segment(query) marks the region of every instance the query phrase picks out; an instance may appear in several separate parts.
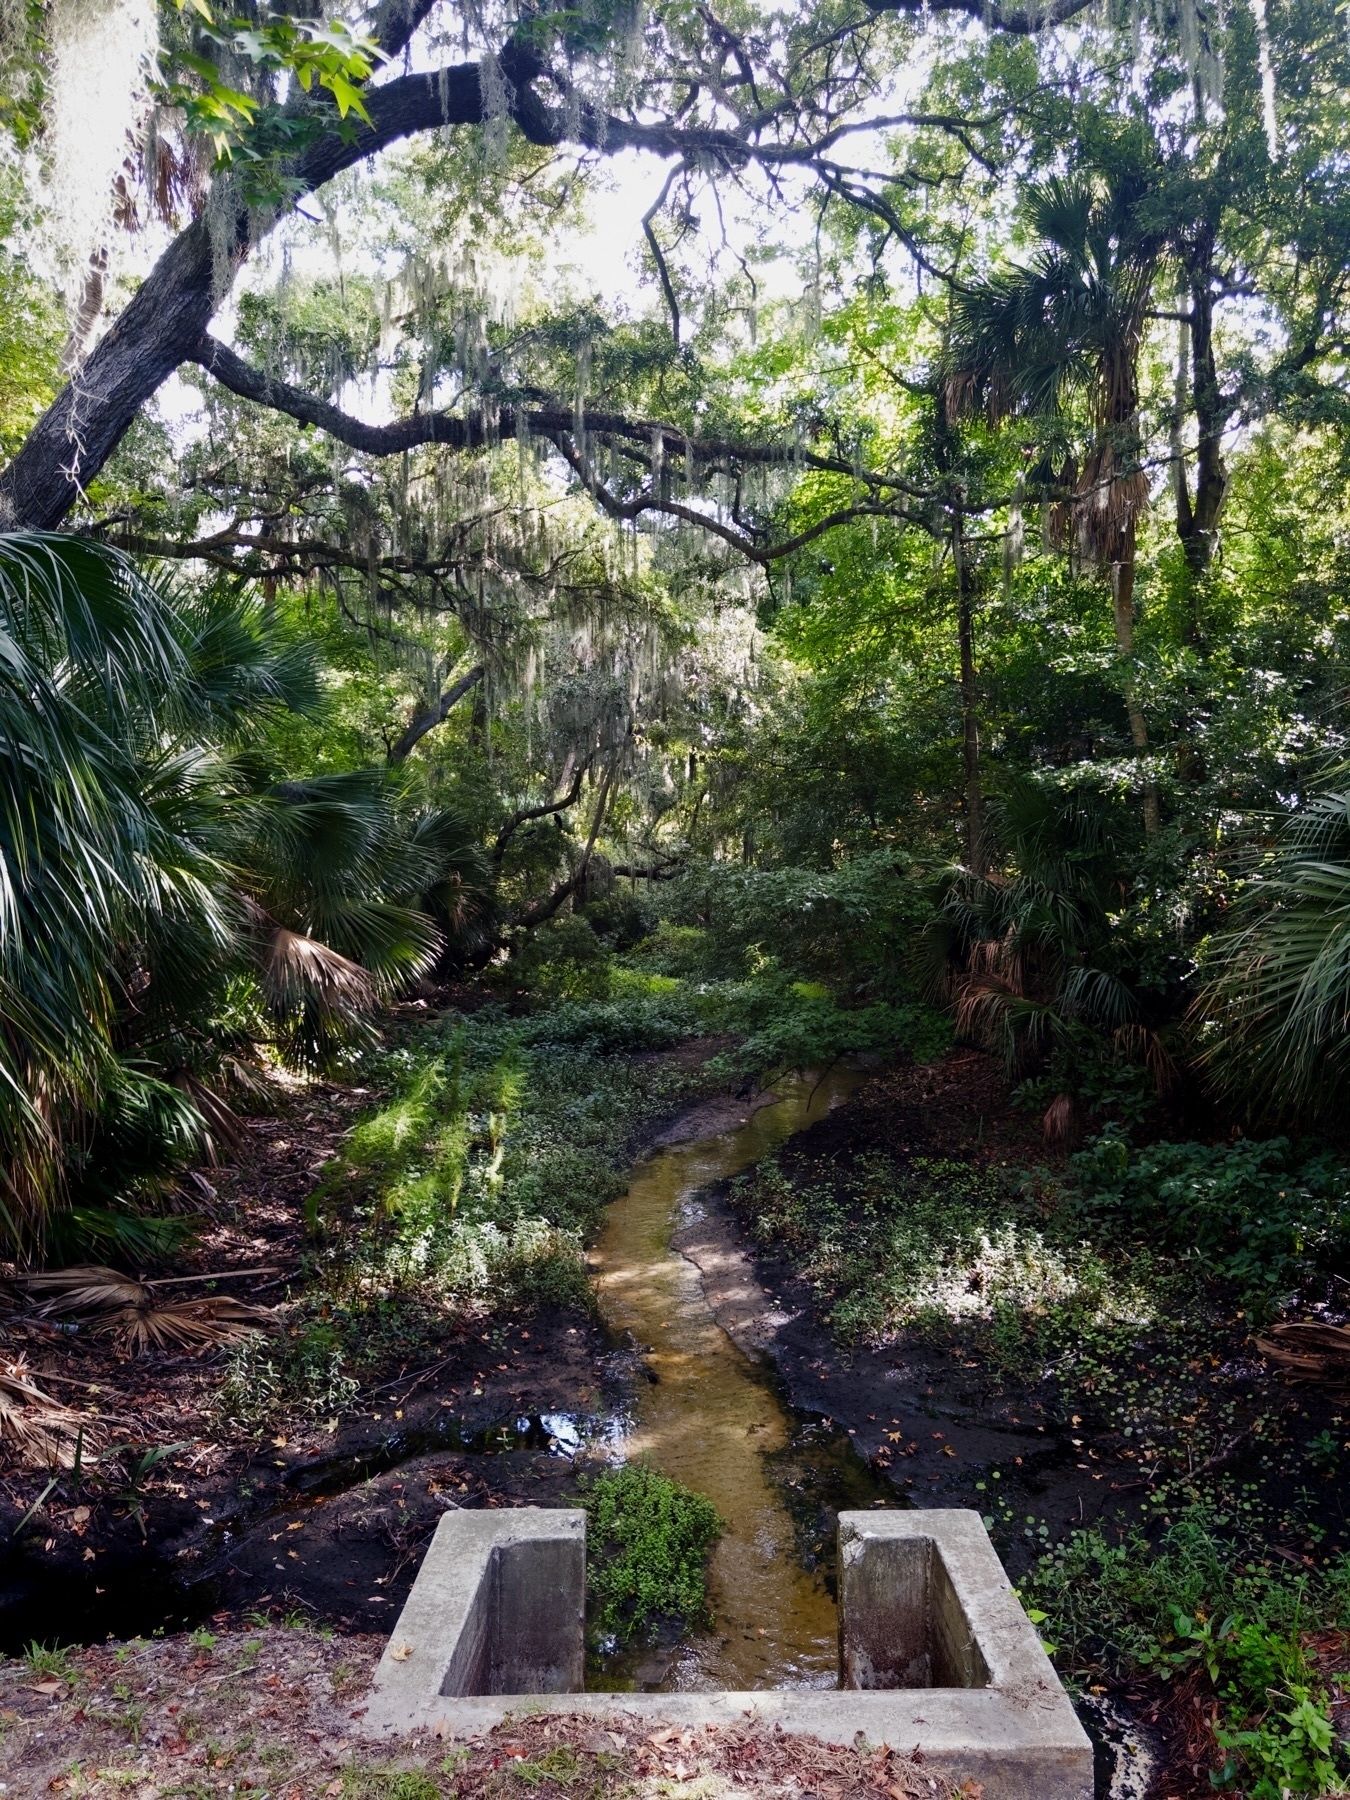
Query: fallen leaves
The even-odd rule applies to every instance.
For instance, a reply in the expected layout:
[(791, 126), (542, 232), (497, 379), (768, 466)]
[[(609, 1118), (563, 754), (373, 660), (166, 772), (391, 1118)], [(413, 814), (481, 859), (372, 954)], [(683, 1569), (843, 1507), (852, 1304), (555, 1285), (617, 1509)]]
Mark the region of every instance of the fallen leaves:
[(0, 1436), (10, 1440), (22, 1460), (30, 1465), (72, 1467), (77, 1444), (82, 1444), (81, 1455), (85, 1461), (94, 1462), (95, 1431), (88, 1419), (59, 1403), (37, 1386), (24, 1358), (0, 1361)]
[(1333, 1389), (1350, 1389), (1350, 1328), (1310, 1321), (1275, 1324), (1266, 1335), (1255, 1340), (1256, 1347), (1288, 1380), (1325, 1385)]

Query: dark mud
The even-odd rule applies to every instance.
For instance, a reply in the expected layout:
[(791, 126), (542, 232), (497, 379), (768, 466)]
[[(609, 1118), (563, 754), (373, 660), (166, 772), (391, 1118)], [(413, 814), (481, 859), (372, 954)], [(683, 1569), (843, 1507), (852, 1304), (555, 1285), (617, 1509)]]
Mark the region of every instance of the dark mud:
[[(13, 1467), (0, 1481), (0, 1653), (13, 1653), (33, 1641), (75, 1643), (177, 1630), (208, 1617), (305, 1614), (342, 1630), (377, 1630), (391, 1620), (439, 1511), (451, 1505), (560, 1504), (576, 1493), (569, 1454), (624, 1408), (642, 1359), (616, 1346), (592, 1314), (546, 1307), (529, 1313), (434, 1329), (361, 1396), (335, 1430), (283, 1418), (263, 1442), (249, 1443), (221, 1427), (212, 1410), (221, 1370), (216, 1356), (119, 1358), (103, 1340), (17, 1319), (6, 1323), (6, 1350), (25, 1354), (38, 1385), (96, 1408), (110, 1455), (90, 1480)], [(205, 1217), (200, 1242), (177, 1266), (184, 1274), (262, 1268), (265, 1276), (225, 1288), (267, 1302), (304, 1293), (305, 1201), (356, 1117), (378, 1097), (369, 1091), (322, 1083), (276, 1095), (272, 1114), (248, 1120), (231, 1166), (205, 1172), (194, 1196)], [(727, 1128), (760, 1103), (760, 1097), (712, 1094), (651, 1118), (624, 1151), (633, 1160), (650, 1148)], [(681, 1046), (660, 1058), (697, 1082), (702, 1063), (726, 1043), (710, 1040)], [(108, 1472), (165, 1445), (173, 1449), (136, 1491)], [(425, 1009), (402, 1022), (414, 1030)]]
[(0, 1650), (12, 1654), (32, 1641), (87, 1642), (181, 1629), (204, 1618), (233, 1619), (252, 1613), (300, 1614), (349, 1632), (388, 1629), (438, 1517), (448, 1506), (561, 1504), (576, 1490), (569, 1451), (622, 1403), (632, 1378), (631, 1359), (616, 1353), (589, 1314), (541, 1313), (494, 1332), (464, 1332), (442, 1347), (440, 1361), (429, 1373), (411, 1369), (378, 1390), (330, 1436), (303, 1433), (232, 1454), (194, 1480), (191, 1465), (174, 1462), (172, 1484), (154, 1483), (139, 1497), (91, 1488), (79, 1495), (67, 1476), (42, 1512), (39, 1527), (12, 1539), (23, 1510), (16, 1499), (0, 1501), (0, 1539), (9, 1549), (0, 1564)]

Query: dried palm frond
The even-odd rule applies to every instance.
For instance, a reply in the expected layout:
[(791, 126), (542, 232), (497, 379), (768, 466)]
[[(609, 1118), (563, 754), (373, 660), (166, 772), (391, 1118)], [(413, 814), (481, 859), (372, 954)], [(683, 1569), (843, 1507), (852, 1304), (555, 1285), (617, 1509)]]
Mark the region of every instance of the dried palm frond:
[(221, 1150), (236, 1147), (245, 1135), (239, 1117), (223, 1098), (188, 1070), (181, 1069), (174, 1072), (170, 1079), (171, 1085), (188, 1096), (205, 1124), (208, 1136), (207, 1149), (208, 1158), (213, 1165), (219, 1161)]
[(12, 1443), (22, 1461), (48, 1467), (72, 1467), (77, 1443), (83, 1438), (81, 1453), (83, 1460), (92, 1461), (90, 1421), (60, 1404), (35, 1385), (25, 1361), (21, 1358), (0, 1362), (0, 1437)]
[(266, 1309), (221, 1296), (187, 1301), (171, 1301), (156, 1305), (148, 1296), (144, 1303), (125, 1305), (95, 1323), (95, 1331), (112, 1336), (118, 1349), (131, 1356), (150, 1352), (195, 1351), (237, 1342), (248, 1336), (275, 1329), (275, 1317)]
[(1082, 1116), (1076, 1096), (1061, 1092), (1052, 1101), (1044, 1115), (1042, 1124), (1044, 1141), (1048, 1150), (1065, 1153), (1078, 1142), (1082, 1134)]
[(99, 1265), (77, 1265), (65, 1269), (23, 1276), (22, 1283), (30, 1294), (48, 1296), (39, 1309), (42, 1314), (97, 1314), (121, 1307), (148, 1304), (152, 1298), (149, 1286), (108, 1267)]
[(1334, 1389), (1350, 1390), (1350, 1326), (1334, 1326), (1313, 1321), (1277, 1324), (1271, 1327), (1267, 1336), (1256, 1339), (1256, 1348), (1290, 1380), (1323, 1384)]
[(335, 1012), (368, 1012), (376, 1005), (379, 995), (378, 983), (370, 971), (317, 940), (278, 925), (272, 929), (263, 971), (265, 988), (272, 1003), (289, 1007), (306, 998), (313, 998)]

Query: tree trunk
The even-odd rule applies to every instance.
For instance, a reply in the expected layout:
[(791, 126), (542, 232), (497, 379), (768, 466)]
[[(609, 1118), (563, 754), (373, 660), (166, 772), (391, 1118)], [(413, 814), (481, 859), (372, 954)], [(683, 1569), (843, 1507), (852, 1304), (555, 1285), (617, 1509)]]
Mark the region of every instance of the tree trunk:
[(1192, 286), (1191, 315), (1192, 396), (1198, 427), (1196, 491), (1191, 513), (1191, 530), (1184, 543), (1188, 565), (1197, 577), (1205, 575), (1212, 561), (1217, 541), (1219, 521), (1228, 486), (1228, 477), (1222, 454), (1222, 435), (1229, 411), (1220, 387), (1213, 342), (1213, 301), (1207, 264)]
[[(1219, 522), (1228, 486), (1228, 476), (1222, 453), (1222, 434), (1232, 409), (1223, 396), (1218, 374), (1213, 341), (1214, 309), (1213, 280), (1214, 233), (1207, 228), (1186, 252), (1189, 314), (1179, 331), (1177, 385), (1172, 432), (1172, 449), (1175, 458), (1176, 527), (1193, 587), (1205, 576), (1212, 562), (1217, 541)], [(1182, 428), (1186, 404), (1186, 354), (1189, 339), (1190, 404), (1197, 423), (1194, 497), (1192, 497), (1182, 454)]]
[(988, 865), (983, 825), (982, 782), (978, 717), (978, 692), (973, 646), (973, 618), (974, 582), (964, 545), (963, 516), (959, 509), (952, 513), (951, 538), (957, 589), (957, 603), (967, 834), (967, 861), (972, 874), (982, 879), (987, 875)]
[[(170, 243), (125, 309), (37, 423), (0, 479), (0, 529), (54, 529), (109, 460), (143, 405), (182, 363), (191, 359), (211, 317), (253, 244), (268, 233), (279, 215), (254, 213), (238, 198), (233, 176), (216, 177), (205, 212)], [(289, 171), (298, 199), (351, 165), (407, 135), (447, 124), (478, 123), (483, 115), (477, 62), (436, 73), (401, 77), (368, 94), (372, 125), (355, 128), (344, 141), (335, 130), (297, 158)]]
[[(1123, 657), (1131, 657), (1133, 648), (1133, 604), (1136, 541), (1134, 524), (1132, 520), (1127, 529), (1123, 559), (1112, 566), (1113, 616), (1117, 643)], [(1125, 689), (1126, 707), (1132, 741), (1137, 752), (1144, 753), (1148, 746), (1148, 732), (1133, 677), (1128, 676)], [(1144, 821), (1148, 838), (1156, 837), (1160, 826), (1160, 806), (1156, 783), (1148, 778), (1144, 788)]]

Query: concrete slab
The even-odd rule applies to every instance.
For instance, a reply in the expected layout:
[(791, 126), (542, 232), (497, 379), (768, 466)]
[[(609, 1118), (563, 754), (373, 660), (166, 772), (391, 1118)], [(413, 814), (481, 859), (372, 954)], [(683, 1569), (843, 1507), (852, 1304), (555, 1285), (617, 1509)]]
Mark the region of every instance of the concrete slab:
[(585, 1514), (579, 1509), (456, 1510), (443, 1516), (376, 1671), (367, 1723), (381, 1730), (407, 1730), (444, 1698), (465, 1695), (553, 1694), (580, 1691), (584, 1680)]
[(962, 1510), (845, 1512), (839, 1517), (842, 1687), (835, 1691), (583, 1693), (584, 1513), (525, 1509), (509, 1512), (458, 1512), (444, 1517), (376, 1674), (365, 1728), (388, 1737), (415, 1732), (450, 1738), (476, 1737), (511, 1717), (533, 1712), (586, 1718), (621, 1713), (679, 1726), (736, 1725), (754, 1719), (839, 1744), (862, 1738), (909, 1754), (916, 1749), (955, 1776), (984, 1783), (985, 1800), (1092, 1800), (1093, 1749), (975, 1513)]

